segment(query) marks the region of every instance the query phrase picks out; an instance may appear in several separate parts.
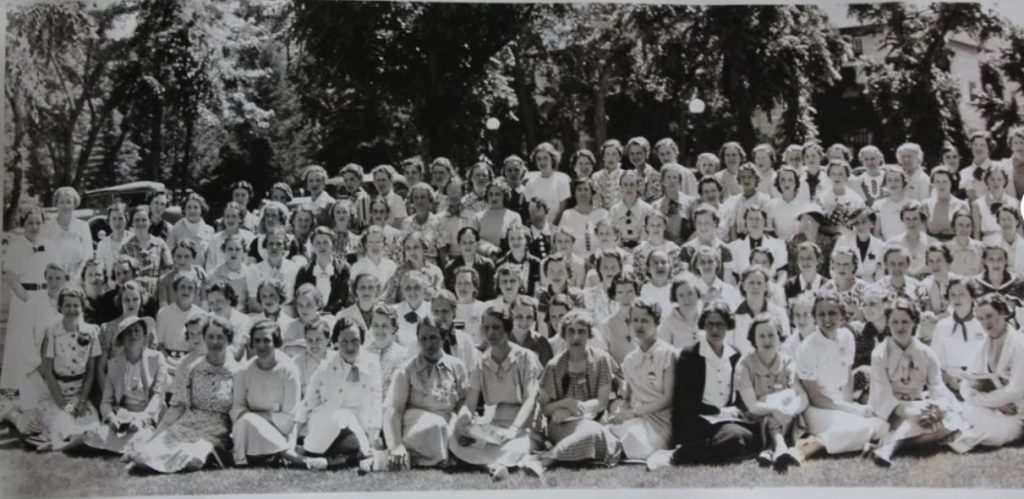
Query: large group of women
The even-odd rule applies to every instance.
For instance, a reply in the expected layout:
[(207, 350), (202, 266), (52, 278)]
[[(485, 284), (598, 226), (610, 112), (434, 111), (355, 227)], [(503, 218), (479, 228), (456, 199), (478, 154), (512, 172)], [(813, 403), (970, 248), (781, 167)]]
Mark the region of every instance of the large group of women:
[(680, 166), (674, 140), (607, 140), (598, 151), (577, 150), (567, 162), (549, 142), (538, 145), (526, 159), (512, 154), (498, 165), (483, 161), (458, 169), (445, 157), (401, 162), (407, 196), (395, 191), (399, 171), (387, 164), (372, 168), (374, 196), (363, 190), (364, 168), (353, 163), (337, 169), (344, 182), (338, 193), (328, 193), (326, 168), (309, 165), (300, 176), (308, 198), (294, 199), (291, 186), (278, 182), (257, 205), (251, 184), (238, 180), (217, 219), (199, 193), (181, 199), (183, 217), (171, 226), (165, 219), (169, 196), (160, 192), (138, 207), (114, 203), (105, 212), (111, 230), (95, 245), (87, 224), (72, 215), (81, 198), (71, 186), (56, 190), (56, 216), (29, 207), (6, 248), (3, 282), (12, 294), (0, 385), (18, 394), (2, 415), (39, 451), (95, 449), (120, 454), (129, 467), (170, 473), (210, 466), (294, 465), (315, 470), (355, 467), (366, 473), (424, 467), (485, 468), (497, 481), (517, 467), (537, 476), (553, 466), (645, 462), (648, 468), (747, 460), (782, 471), (822, 454), (860, 453), (887, 467), (903, 448), (945, 445), (959, 453), (1016, 442), (1024, 427), (1024, 232), (1016, 196), (1024, 193), (1024, 129), (1010, 132), (1011, 157), (995, 161), (987, 133), (972, 134), (970, 162), (946, 146), (940, 164), (928, 168), (918, 144), (901, 144), (891, 164), (878, 147), (790, 145), (780, 154), (767, 143), (748, 149), (733, 141), (698, 156), (695, 167)]

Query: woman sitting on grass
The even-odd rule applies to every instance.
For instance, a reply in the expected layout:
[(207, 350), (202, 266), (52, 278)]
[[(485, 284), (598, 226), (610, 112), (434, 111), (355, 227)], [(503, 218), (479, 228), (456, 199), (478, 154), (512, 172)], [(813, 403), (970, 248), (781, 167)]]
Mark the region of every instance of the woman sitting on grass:
[(255, 357), (246, 362), (235, 378), (232, 407), (230, 413), (233, 422), (231, 434), (234, 463), (238, 467), (257, 463), (302, 466), (312, 469), (322, 469), (327, 465), (324, 460), (303, 459), (294, 452), (295, 440), (295, 412), (300, 399), (300, 377), (291, 358), (279, 349), (283, 342), (277, 324), (271, 320), (263, 320), (253, 326), (249, 342)]
[(795, 362), (779, 350), (782, 340), (781, 327), (777, 316), (762, 314), (755, 317), (748, 330), (748, 340), (756, 349), (741, 359), (734, 373), (736, 390), (745, 413), (756, 425), (761, 451), (756, 460), (762, 466), (773, 466), (777, 471), (784, 472), (789, 466), (800, 465), (799, 453), (791, 445), (791, 434), (799, 416), (808, 406), (807, 396), (797, 379)]
[(561, 335), (566, 344), (566, 349), (549, 362), (542, 373), (538, 398), (542, 412), (548, 418), (547, 437), (555, 444), (552, 448), (541, 453), (536, 460), (527, 462), (527, 469), (538, 475), (557, 462), (595, 462), (609, 467), (617, 464), (622, 456), (622, 447), (618, 440), (600, 420), (608, 405), (615, 366), (609, 354), (588, 345), (594, 335), (594, 325), (590, 313), (576, 309), (565, 316), (561, 323)]
[(871, 386), (869, 394), (869, 405), (876, 416), (889, 422), (890, 430), (871, 454), (876, 465), (890, 467), (892, 455), (898, 448), (911, 445), (918, 446), (939, 441), (950, 434), (944, 424), (956, 401), (943, 382), (938, 358), (932, 349), (914, 337), (920, 322), (920, 312), (908, 298), (897, 298), (886, 310), (888, 336), (871, 354)]
[(421, 467), (446, 466), (449, 461), (449, 442), (455, 415), (464, 407), (469, 383), (467, 371), (463, 363), (455, 357), (445, 353), (443, 349), (443, 336), (438, 329), (421, 325), (417, 330), (419, 354), (408, 360), (395, 372), (386, 401), (384, 412), (384, 436), (388, 446), (388, 468), (395, 470), (407, 469), (411, 466)]
[(90, 447), (120, 454), (131, 439), (143, 430), (155, 428), (165, 407), (165, 389), (169, 384), (167, 365), (164, 356), (146, 345), (156, 326), (150, 317), (130, 316), (119, 322), (114, 340), (118, 353), (109, 363), (100, 408), (100, 412), (104, 425), (86, 435), (84, 443)]
[(211, 318), (201, 332), (207, 349), (206, 355), (181, 373), (181, 385), (172, 398), (170, 406), (151, 438), (134, 439), (125, 451), (128, 468), (142, 467), (163, 473), (169, 473), (202, 469), (212, 455), (218, 466), (224, 468), (222, 458), (230, 447), (231, 425), (229, 414), (232, 404), (232, 392), (236, 375), (242, 366), (227, 353), (235, 333), (228, 322), (220, 318)]
[(43, 429), (37, 450), (61, 450), (80, 444), (86, 433), (99, 425), (97, 411), (90, 401), (89, 395), (93, 387), (96, 368), (96, 359), (102, 355), (99, 340), (99, 327), (81, 321), (86, 297), (83, 292), (75, 288), (65, 288), (58, 294), (58, 308), (62, 314), (62, 320), (46, 328), (42, 348), (42, 360), (39, 369), (48, 391), (41, 394), (39, 406), (40, 421)]
[(302, 447), (307, 454), (324, 457), (321, 470), (331, 466), (354, 466), (362, 459), (371, 455), (372, 448), (381, 448), (380, 433), (382, 422), (382, 380), (379, 360), (373, 355), (366, 354), (360, 346), (366, 341), (366, 328), (347, 318), (341, 318), (334, 326), (332, 334), (334, 344), (338, 345), (338, 353), (322, 364), (311, 380), (297, 413), (296, 422), (306, 426), (306, 436)]
[(506, 305), (496, 304), (485, 309), (481, 329), (488, 347), (470, 373), (470, 385), (466, 400), (467, 408), (476, 408), (481, 396), (485, 406), (495, 406), (493, 417), (485, 422), (476, 413), (462, 412), (455, 423), (455, 436), (450, 444), (451, 452), (462, 461), (472, 465), (486, 467), (495, 481), (508, 477), (509, 468), (523, 465), (523, 461), (536, 446), (531, 430), (535, 422), (538, 379), (541, 367), (534, 353), (509, 341), (513, 326), (512, 314)]

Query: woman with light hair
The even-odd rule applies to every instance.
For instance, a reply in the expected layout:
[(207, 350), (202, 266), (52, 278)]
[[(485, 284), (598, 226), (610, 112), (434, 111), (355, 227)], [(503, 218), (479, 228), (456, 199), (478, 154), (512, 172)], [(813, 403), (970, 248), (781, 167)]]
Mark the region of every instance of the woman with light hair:
[(87, 222), (74, 216), (74, 210), (79, 207), (81, 200), (79, 193), (73, 187), (63, 186), (56, 190), (53, 197), (57, 212), (56, 218), (45, 221), (41, 230), (41, 237), (53, 245), (53, 250), (62, 266), (76, 276), (81, 264), (92, 257), (94, 253), (92, 233)]
[(543, 142), (534, 148), (531, 154), (531, 161), (537, 168), (538, 174), (525, 184), (524, 196), (528, 199), (540, 199), (547, 208), (547, 221), (554, 224), (567, 206), (567, 202), (571, 196), (570, 186), (571, 180), (567, 174), (557, 170), (561, 159), (561, 154), (551, 143)]

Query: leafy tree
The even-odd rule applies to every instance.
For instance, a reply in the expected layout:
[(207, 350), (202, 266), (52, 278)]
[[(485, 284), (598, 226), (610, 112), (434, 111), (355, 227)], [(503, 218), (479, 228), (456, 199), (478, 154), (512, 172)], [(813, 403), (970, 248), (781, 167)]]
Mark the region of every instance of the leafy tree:
[(1024, 124), (1024, 116), (1019, 99), (1021, 89), (1024, 89), (1024, 30), (1013, 28), (1008, 31), (1004, 46), (992, 57), (982, 62), (981, 69), (982, 88), (972, 96), (974, 104), (978, 107), (996, 144), (996, 149), (992, 151), (994, 157), (1005, 157), (1011, 154), (1007, 142), (1008, 133), (1011, 128)]
[(936, 161), (943, 142), (950, 142), (965, 150), (966, 142), (964, 126), (959, 112), (960, 94), (956, 78), (951, 71), (952, 52), (947, 43), (952, 34), (963, 33), (983, 41), (1001, 32), (1002, 24), (998, 18), (978, 4), (958, 3), (935, 3), (922, 7), (898, 3), (850, 6), (850, 13), (868, 25), (876, 25), (886, 34), (883, 43), (884, 58), (880, 61), (865, 61), (866, 91), (872, 109), (877, 118), (876, 144), (884, 150), (892, 150), (905, 140), (920, 143), (930, 161)]

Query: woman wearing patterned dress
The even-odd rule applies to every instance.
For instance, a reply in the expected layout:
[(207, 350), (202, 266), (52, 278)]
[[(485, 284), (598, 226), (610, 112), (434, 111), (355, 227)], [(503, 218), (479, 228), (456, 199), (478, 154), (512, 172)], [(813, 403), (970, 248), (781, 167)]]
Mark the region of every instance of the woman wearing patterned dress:
[(86, 435), (84, 444), (92, 448), (120, 454), (132, 439), (141, 432), (155, 428), (165, 405), (165, 389), (169, 384), (167, 365), (164, 356), (147, 345), (156, 325), (150, 317), (129, 316), (118, 322), (113, 343), (118, 347), (117, 354), (110, 363), (103, 390), (100, 412), (103, 425)]
[(419, 231), (406, 234), (402, 242), (402, 252), (403, 258), (402, 262), (391, 276), (390, 280), (386, 282), (382, 298), (389, 303), (399, 303), (402, 299), (401, 288), (404, 278), (407, 273), (416, 271), (428, 278), (426, 285), (428, 289), (434, 291), (442, 289), (444, 284), (444, 275), (439, 267), (427, 259), (428, 244), (424, 234)]
[(435, 196), (433, 189), (425, 181), (410, 186), (408, 197), (415, 211), (402, 221), (401, 230), (407, 236), (413, 233), (417, 233), (421, 235), (425, 247), (424, 256), (427, 263), (443, 268), (448, 259), (447, 248), (447, 242), (444, 235), (441, 223), (441, 217), (433, 212), (433, 200)]
[(306, 436), (303, 446), (306, 453), (326, 457), (326, 464), (333, 466), (350, 466), (371, 455), (371, 449), (381, 448), (380, 433), (382, 422), (382, 380), (379, 360), (373, 355), (365, 355), (360, 345), (365, 341), (366, 331), (361, 325), (344, 317), (336, 323), (332, 335), (338, 348), (338, 353), (327, 360), (314, 374), (300, 405), (295, 421), (306, 426)]
[(232, 404), (232, 392), (236, 375), (242, 368), (228, 353), (228, 347), (232, 343), (234, 332), (228, 322), (216, 317), (208, 321), (201, 332), (208, 352), (181, 374), (180, 389), (175, 391), (168, 410), (152, 436), (147, 439), (134, 439), (125, 451), (130, 469), (139, 466), (165, 473), (202, 469), (212, 454), (218, 466), (223, 467), (222, 458), (230, 447), (231, 423), (229, 414)]
[(594, 335), (594, 323), (586, 311), (572, 311), (563, 319), (561, 335), (567, 345), (566, 350), (556, 356), (542, 371), (538, 397), (542, 412), (548, 419), (547, 436), (555, 445), (540, 454), (535, 464), (528, 462), (527, 469), (539, 474), (556, 463), (594, 462), (613, 467), (621, 459), (622, 449), (618, 439), (599, 420), (608, 407), (614, 367), (610, 354), (587, 345)]
[(469, 383), (467, 370), (460, 360), (444, 352), (442, 333), (436, 328), (418, 328), (417, 336), (420, 353), (407, 361), (395, 372), (385, 405), (384, 437), (388, 447), (388, 468), (393, 469), (406, 469), (411, 466), (426, 467), (447, 464), (449, 459), (449, 442), (455, 415), (464, 407)]
[[(140, 205), (131, 211), (132, 226), (134, 233), (121, 245), (121, 254), (127, 255), (139, 262), (140, 266), (138, 276), (154, 279), (159, 279), (164, 271), (172, 266), (172, 261), (170, 249), (164, 240), (150, 234), (152, 216), (148, 206)], [(155, 295), (155, 287), (151, 290)]]
[(39, 369), (48, 391), (42, 394), (39, 403), (40, 421), (43, 429), (38, 450), (61, 450), (81, 443), (86, 433), (99, 425), (98, 415), (89, 398), (93, 386), (96, 369), (96, 358), (102, 355), (99, 342), (99, 327), (82, 321), (85, 296), (79, 289), (65, 288), (58, 294), (58, 307), (63, 317), (61, 321), (46, 328), (42, 348), (42, 359)]
[(234, 464), (241, 467), (255, 462), (302, 466), (312, 469), (322, 469), (327, 466), (324, 460), (303, 459), (294, 452), (295, 438), (296, 410), (300, 400), (299, 374), (292, 359), (278, 349), (282, 343), (277, 323), (271, 320), (263, 320), (253, 326), (249, 343), (255, 357), (247, 362), (236, 375), (234, 384), (231, 411), (233, 452)]

